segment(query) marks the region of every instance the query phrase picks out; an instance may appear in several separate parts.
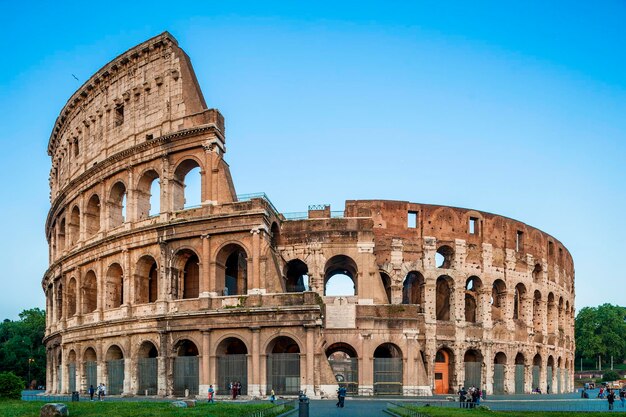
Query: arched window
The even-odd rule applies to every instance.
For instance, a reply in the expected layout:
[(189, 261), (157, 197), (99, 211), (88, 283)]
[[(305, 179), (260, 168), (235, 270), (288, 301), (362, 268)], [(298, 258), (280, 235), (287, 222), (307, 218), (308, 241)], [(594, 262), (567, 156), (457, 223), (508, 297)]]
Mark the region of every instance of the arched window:
[(218, 270), (217, 274), (218, 278), (218, 286), (221, 285), (222, 295), (228, 295), (247, 294), (247, 255), (245, 251), (240, 245), (234, 244), (228, 244), (219, 251), (217, 258), (216, 266)]
[(308, 268), (306, 264), (302, 261), (298, 259), (293, 259), (295, 260), (291, 260), (287, 263), (286, 274), (286, 292), (300, 292), (309, 290), (309, 283)]
[(466, 279), (465, 292), (465, 321), (475, 323), (478, 319), (478, 293), (482, 285), (481, 281), (477, 276), (473, 276)]
[(523, 303), (526, 293), (526, 289), (523, 284), (519, 283), (515, 288), (514, 300), (513, 317), (514, 320), (520, 319), (524, 319), (523, 308)]
[(548, 299), (547, 308), (548, 306), (547, 316), (548, 334), (552, 334), (556, 333), (558, 316), (557, 313), (557, 307), (554, 294), (551, 291), (548, 295)]
[(503, 320), (503, 312), (506, 308), (506, 287), (505, 282), (499, 279), (494, 281), (492, 288), (491, 303), (491, 315), (493, 321), (499, 321)]
[(447, 321), (451, 320), (450, 311), (451, 306), (450, 299), (452, 296), (452, 279), (447, 276), (442, 276), (437, 279), (436, 284), (436, 320), (442, 320)]
[(533, 298), (533, 329), (536, 334), (541, 333), (542, 329), (543, 320), (542, 303), (542, 299), (540, 291), (535, 290)]
[(114, 184), (111, 190), (108, 203), (109, 209), (108, 217), (109, 221), (109, 227), (112, 228), (119, 226), (126, 221), (126, 187), (121, 181)]
[(139, 304), (151, 302), (155, 302), (158, 298), (158, 267), (156, 262), (152, 256), (147, 255), (140, 258), (137, 264), (135, 272), (135, 303)]
[(199, 295), (199, 260), (197, 255), (193, 254), (187, 260), (184, 267), (183, 274), (183, 299), (192, 298), (197, 298)]
[(123, 284), (123, 271), (120, 265), (114, 262), (108, 269), (106, 277), (105, 294), (105, 309), (119, 308), (124, 302)]
[(438, 248), (435, 256), (436, 258), (436, 264), (437, 268), (442, 268), (447, 269), (452, 268), (454, 259), (454, 251), (449, 245), (443, 245)]
[(136, 192), (137, 200), (137, 219), (143, 219), (160, 214), (161, 210), (160, 205), (160, 180), (158, 174), (155, 170), (149, 170), (143, 174), (138, 183)]
[(338, 384), (346, 388), (348, 394), (353, 395), (358, 395), (358, 357), (354, 348), (348, 344), (344, 343), (336, 343), (326, 348), (326, 356)]
[(325, 296), (353, 296), (357, 294), (356, 287), (357, 265), (350, 257), (343, 255), (337, 255), (328, 260), (325, 267)]
[(404, 304), (415, 304), (422, 305), (424, 297), (424, 286), (425, 282), (422, 274), (416, 271), (412, 271), (407, 274), (403, 283), (402, 302)]
[(100, 231), (100, 200), (98, 195), (94, 193), (90, 198), (87, 204), (87, 207), (85, 212), (86, 232), (87, 237), (93, 236)]
[(389, 276), (384, 272), (380, 272), (381, 281), (384, 289), (385, 290), (386, 300), (385, 300), (387, 304), (391, 304), (392, 300), (391, 289), (391, 280)]
[(67, 289), (67, 300), (68, 318), (76, 314), (76, 280), (72, 277), (69, 281)]
[(80, 211), (78, 206), (74, 206), (71, 211), (69, 228), (70, 242), (70, 246), (74, 246), (80, 239)]
[(96, 277), (94, 272), (90, 270), (85, 275), (84, 282), (82, 286), (82, 313), (91, 313), (97, 309), (97, 284)]
[(202, 203), (201, 196), (201, 186), (202, 182), (199, 163), (192, 159), (187, 159), (178, 165), (174, 173), (174, 180), (172, 183), (172, 187), (174, 210), (181, 210), (193, 207), (198, 206)]
[(62, 252), (65, 248), (65, 243), (66, 223), (65, 218), (62, 218), (60, 222), (57, 235), (57, 247), (59, 252)]

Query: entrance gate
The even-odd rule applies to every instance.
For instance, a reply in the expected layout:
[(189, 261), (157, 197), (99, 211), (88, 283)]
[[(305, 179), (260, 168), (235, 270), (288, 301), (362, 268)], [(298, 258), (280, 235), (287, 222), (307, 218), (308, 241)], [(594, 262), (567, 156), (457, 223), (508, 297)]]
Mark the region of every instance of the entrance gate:
[(339, 385), (345, 386), (348, 395), (358, 395), (358, 358), (349, 358), (333, 359), (329, 358), (328, 361)]
[(70, 363), (68, 367), (69, 375), (69, 391), (71, 392), (75, 392), (76, 390), (76, 364), (74, 363)]
[(474, 387), (479, 388), (481, 385), (481, 378), (482, 362), (465, 362), (465, 379), (464, 383), (466, 388), (474, 386)]
[(402, 358), (395, 358), (374, 358), (374, 395), (402, 395), (403, 389), (402, 379), (403, 371), (403, 363)]
[(229, 393), (229, 384), (232, 382), (241, 382), (241, 395), (247, 395), (247, 384), (248, 380), (247, 373), (247, 354), (232, 354), (223, 356), (217, 358), (217, 392), (223, 395)]
[(494, 385), (493, 390), (494, 394), (504, 394), (504, 386), (505, 368), (505, 364), (494, 364)]
[(553, 382), (553, 370), (552, 366), (548, 366), (547, 369), (547, 389), (546, 393), (552, 393), (553, 389), (554, 389)]
[(532, 389), (534, 389), (540, 386), (540, 367), (535, 365), (532, 369)]
[(561, 393), (562, 391), (561, 371), (561, 369), (559, 368), (557, 368), (557, 389), (556, 393)]
[(516, 364), (515, 367), (515, 394), (524, 394), (525, 389), (524, 384), (525, 386), (525, 366), (522, 364)]
[(147, 394), (148, 395), (157, 395), (158, 384), (157, 373), (158, 365), (157, 358), (138, 358), (138, 380), (139, 378), (138, 394), (143, 395)]
[(187, 389), (190, 395), (195, 395), (199, 394), (199, 375), (198, 356), (178, 356), (174, 358), (173, 369), (174, 378), (173, 383), (173, 394), (179, 396), (184, 396)]
[(114, 395), (118, 395), (122, 394), (123, 390), (124, 378), (124, 359), (118, 359), (116, 360), (112, 360), (106, 361), (107, 371), (107, 386), (108, 384), (107, 394)]
[(275, 394), (298, 394), (300, 390), (300, 353), (274, 353), (267, 356), (267, 394), (270, 394), (272, 389), (275, 391)]
[(434, 373), (435, 371), (435, 394), (445, 394), (449, 393), (449, 386), (450, 364), (450, 357), (447, 351), (438, 351), (436, 355), (435, 362)]
[(85, 361), (84, 364), (84, 368), (86, 380), (86, 390), (93, 385), (94, 389), (98, 386), (97, 377), (97, 363), (94, 361)]

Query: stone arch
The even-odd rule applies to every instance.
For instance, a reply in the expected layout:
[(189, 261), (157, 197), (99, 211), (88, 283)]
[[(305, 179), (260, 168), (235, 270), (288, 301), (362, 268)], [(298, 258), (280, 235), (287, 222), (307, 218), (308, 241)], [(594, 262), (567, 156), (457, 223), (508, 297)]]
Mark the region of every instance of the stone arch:
[(465, 283), (465, 321), (474, 323), (478, 321), (479, 317), (481, 316), (480, 311), (479, 294), (482, 287), (482, 282), (479, 277), (475, 276), (470, 276)]
[(270, 228), (270, 237), (271, 235), (270, 243), (273, 248), (277, 248), (281, 241), (280, 231), (280, 227), (277, 222), (272, 222), (272, 224)]
[(558, 302), (558, 330), (562, 332), (564, 329), (564, 320), (565, 316), (564, 305), (564, 300), (562, 296), (560, 296)]
[(491, 315), (493, 321), (500, 321), (504, 320), (504, 316), (503, 312), (506, 311), (506, 298), (507, 292), (506, 285), (503, 280), (498, 279), (493, 282), (492, 288), (491, 303)]
[(540, 379), (542, 364), (542, 360), (541, 356), (538, 352), (533, 358), (532, 365), (532, 386), (533, 390), (539, 390), (541, 385)]
[(89, 270), (85, 275), (83, 282), (82, 289), (82, 304), (81, 308), (83, 314), (87, 313), (91, 313), (97, 309), (97, 281), (95, 272), (93, 270)]
[(127, 190), (126, 184), (122, 181), (118, 179), (110, 189), (108, 203), (108, 218), (109, 228), (114, 228), (122, 224), (126, 221)]
[(308, 266), (301, 259), (293, 259), (288, 261), (286, 267), (286, 292), (299, 292), (306, 291), (310, 288)]
[(150, 255), (145, 255), (140, 257), (136, 264), (134, 280), (135, 286), (135, 304), (151, 303), (154, 302), (159, 298), (158, 285), (159, 268), (156, 260)]
[(247, 276), (248, 272), (248, 255), (243, 245), (236, 243), (228, 243), (221, 248), (217, 253), (216, 261), (217, 279), (217, 286), (221, 285), (223, 289), (223, 295), (232, 295), (247, 294), (248, 284)]
[(105, 287), (105, 294), (104, 309), (111, 309), (120, 307), (124, 302), (124, 287), (123, 283), (124, 279), (123, 269), (119, 263), (113, 263), (107, 268)]
[(70, 213), (69, 232), (69, 246), (71, 247), (75, 245), (80, 239), (80, 210), (78, 206), (74, 205)]
[(77, 311), (77, 304), (76, 306), (77, 298), (77, 288), (76, 279), (73, 277), (71, 277), (68, 283), (67, 288), (67, 311), (68, 317), (74, 316)]
[(464, 354), (465, 377), (464, 384), (467, 388), (473, 386), (477, 388), (480, 388), (482, 384), (482, 374), (483, 356), (480, 350), (471, 348), (467, 350)]
[[(56, 243), (57, 249), (60, 253), (61, 252), (65, 249), (65, 240), (66, 226), (66, 222), (65, 217), (64, 217), (60, 220), (58, 229), (55, 228), (56, 224), (52, 226), (53, 230), (57, 229), (56, 239)], [(52, 239), (48, 240), (52, 241)]]
[(400, 348), (394, 343), (387, 342), (377, 346), (373, 353), (374, 363), (374, 395), (386, 395), (390, 394), (401, 395), (403, 391), (403, 354)]
[(151, 216), (157, 215), (161, 212), (160, 199), (160, 177), (158, 173), (155, 169), (151, 168), (143, 172), (137, 184), (137, 187), (135, 192), (136, 200), (137, 220), (145, 219)]
[(527, 292), (526, 288), (523, 283), (518, 283), (515, 287), (514, 291), (513, 308), (513, 320), (522, 320), (524, 316), (524, 310), (523, 312), (524, 304), (524, 300)]
[[(171, 182), (172, 189), (173, 207), (174, 211), (190, 208), (197, 202), (193, 200), (190, 195), (193, 191), (186, 189), (186, 188), (190, 182), (197, 182), (196, 186), (200, 188), (195, 190), (195, 197), (199, 197), (201, 204), (202, 200), (202, 186), (203, 179), (202, 173), (203, 171), (202, 164), (193, 157), (190, 156), (178, 163), (174, 171), (174, 176)], [(201, 180), (198, 181), (190, 178), (189, 174), (195, 176), (196, 171)]]
[(87, 387), (93, 386), (94, 388), (98, 385), (97, 374), (97, 361), (98, 359), (95, 348), (91, 346), (87, 346), (83, 351), (82, 357), (83, 363), (83, 368), (85, 383)]
[(449, 269), (454, 267), (454, 250), (451, 246), (447, 245), (440, 245), (437, 250), (435, 255), (436, 259), (435, 263), (437, 268)]
[(241, 384), (241, 395), (247, 395), (248, 391), (248, 348), (244, 340), (233, 336), (227, 336), (218, 343), (216, 348), (217, 366), (217, 392), (228, 392), (229, 383), (237, 383)]
[(358, 354), (355, 348), (347, 343), (339, 342), (332, 344), (325, 349), (325, 354), (336, 381), (341, 386), (345, 387), (348, 395), (358, 395)]
[(541, 264), (540, 263), (536, 263), (532, 272), (533, 280), (536, 283), (541, 283), (543, 279), (543, 268)]
[(454, 355), (452, 350), (447, 347), (443, 346), (435, 353), (434, 363), (434, 378), (435, 394), (449, 394), (453, 388), (454, 366)]
[(266, 372), (267, 394), (274, 390), (276, 395), (295, 394), (300, 391), (300, 355), (301, 349), (297, 340), (285, 335), (280, 335), (269, 340), (266, 346), (267, 359)]
[(105, 358), (105, 369), (107, 384), (107, 394), (114, 395), (119, 395), (123, 393), (125, 376), (124, 361), (125, 356), (121, 347), (116, 344), (112, 344), (106, 349)]
[(101, 211), (100, 197), (96, 194), (93, 194), (88, 201), (85, 212), (85, 231), (88, 238), (93, 236), (99, 232), (101, 227), (100, 223)]
[(553, 393), (554, 388), (555, 370), (555, 361), (553, 356), (549, 355), (547, 360), (546, 381), (546, 393), (549, 394)]
[(423, 276), (420, 272), (414, 271), (410, 271), (406, 276), (403, 283), (402, 298), (402, 304), (417, 304), (422, 306), (424, 302), (425, 286), (425, 280)]
[(387, 273), (383, 271), (379, 271), (381, 282), (385, 291), (386, 300), (386, 304), (391, 304), (392, 302), (391, 285), (391, 279)]
[(189, 248), (184, 248), (179, 250), (175, 254), (175, 262), (177, 274), (177, 293), (181, 299), (199, 298), (200, 280), (200, 261), (199, 257), (195, 251)]
[(495, 353), (493, 365), (494, 365), (493, 376), (493, 394), (505, 394), (505, 382), (507, 378), (506, 376), (507, 372), (506, 373), (507, 355), (502, 351)]
[[(357, 284), (358, 268), (356, 263), (351, 257), (344, 255), (335, 255), (326, 262), (324, 269), (324, 295), (331, 296), (348, 296), (357, 295), (358, 282)], [(348, 280), (352, 281), (352, 288), (351, 288)]]
[(158, 360), (159, 352), (155, 343), (151, 340), (143, 340), (137, 350), (136, 373), (138, 381), (137, 390), (136, 394), (155, 395), (158, 393)]
[(525, 371), (526, 367), (526, 363), (524, 355), (521, 351), (516, 354), (515, 361), (514, 390), (515, 394), (525, 394), (525, 385), (526, 373)]
[(199, 392), (199, 355), (198, 344), (193, 341), (189, 338), (183, 337), (176, 342), (173, 346), (174, 359), (173, 362), (173, 394), (178, 396), (185, 395), (185, 391), (195, 395)]
[(451, 310), (453, 303), (451, 300), (453, 296), (454, 282), (452, 278), (446, 275), (441, 275), (436, 282), (436, 319), (441, 320), (448, 321), (452, 319), (451, 314)]

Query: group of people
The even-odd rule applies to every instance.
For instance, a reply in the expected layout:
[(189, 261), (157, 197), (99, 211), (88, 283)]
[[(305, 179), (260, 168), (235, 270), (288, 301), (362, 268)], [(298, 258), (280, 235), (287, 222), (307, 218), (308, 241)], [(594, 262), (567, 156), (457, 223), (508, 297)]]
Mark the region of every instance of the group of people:
[[(228, 389), (232, 396), (232, 399), (235, 400), (237, 396), (241, 395), (242, 385), (240, 381), (231, 381), (228, 385)], [(213, 403), (215, 402), (215, 396), (216, 392), (213, 386), (214, 385), (210, 385), (208, 389), (208, 402)]]
[(106, 388), (105, 384), (101, 383), (95, 389), (93, 385), (90, 385), (89, 390), (88, 388), (88, 393), (90, 397), (90, 401), (94, 401), (94, 395), (97, 395), (97, 397), (99, 401), (103, 401), (103, 400), (106, 395)]
[(473, 408), (479, 405), (482, 397), (483, 397), (483, 393), (481, 389), (474, 386), (471, 386), (467, 391), (465, 387), (460, 387), (459, 391), (458, 391), (460, 407), (463, 408)]

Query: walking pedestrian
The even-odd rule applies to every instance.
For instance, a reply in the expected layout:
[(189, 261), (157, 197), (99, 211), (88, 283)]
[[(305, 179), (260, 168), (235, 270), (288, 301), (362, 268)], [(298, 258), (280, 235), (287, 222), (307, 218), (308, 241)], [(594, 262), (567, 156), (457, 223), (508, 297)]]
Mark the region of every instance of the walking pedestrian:
[(90, 397), (90, 401), (93, 401), (93, 397), (94, 397), (95, 390), (92, 383), (89, 388), (88, 391)]
[(208, 402), (210, 403), (214, 403), (214, 395), (215, 391), (213, 387), (213, 385), (210, 385), (208, 389)]
[(338, 396), (338, 401), (336, 405), (339, 408), (344, 408), (345, 402), (345, 398), (347, 391), (345, 387), (341, 386), (340, 386), (337, 392)]
[(621, 389), (619, 393), (620, 400), (621, 404), (621, 407), (623, 408), (625, 407), (626, 397), (626, 391), (625, 389)]
[(458, 392), (459, 398), (459, 407), (462, 408), (466, 408), (466, 398), (467, 392), (465, 389), (465, 387), (461, 387)]
[(275, 402), (276, 396), (275, 398), (275, 393), (274, 389), (272, 389), (270, 395), (270, 402), (273, 403)]
[(615, 395), (612, 389), (609, 389), (608, 396), (607, 394), (608, 408), (609, 410), (613, 410), (614, 405)]

